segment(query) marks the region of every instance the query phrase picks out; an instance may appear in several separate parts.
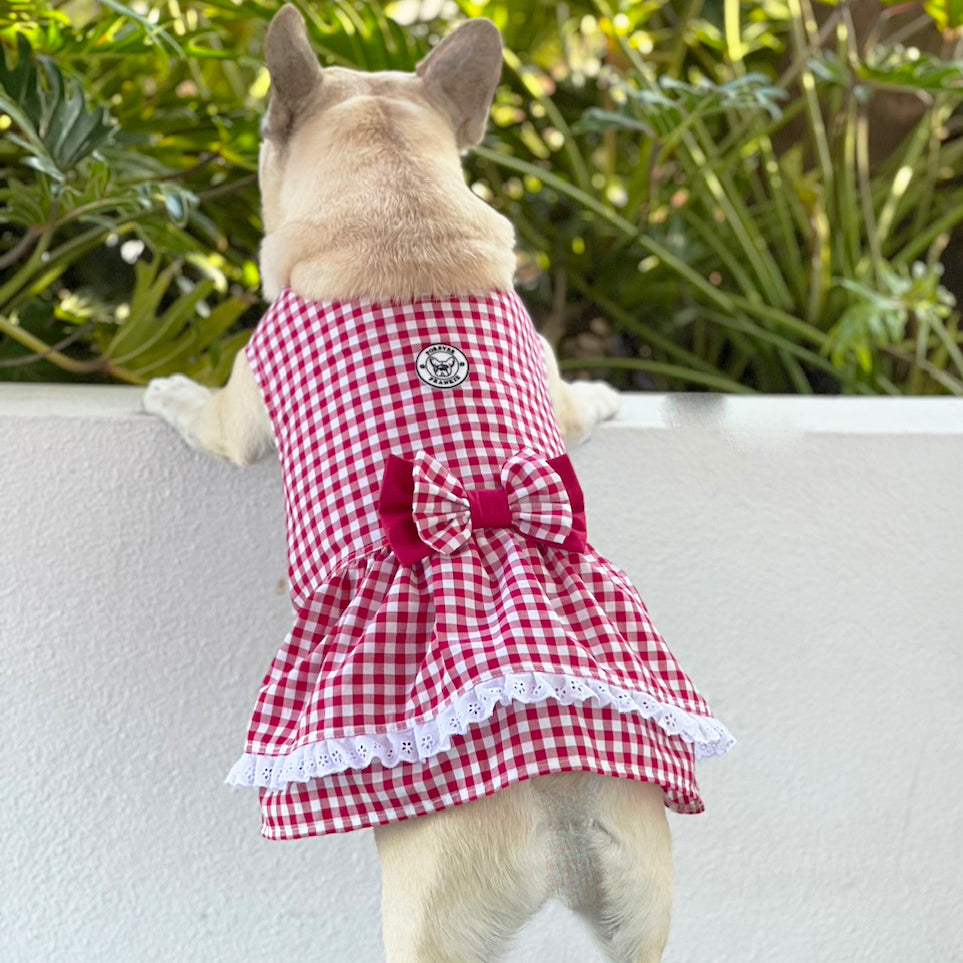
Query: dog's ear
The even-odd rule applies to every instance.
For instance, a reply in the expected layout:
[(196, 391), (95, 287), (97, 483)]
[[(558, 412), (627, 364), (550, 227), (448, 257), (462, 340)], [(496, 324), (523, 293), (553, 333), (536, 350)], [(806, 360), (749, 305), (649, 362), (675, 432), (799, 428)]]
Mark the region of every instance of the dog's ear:
[(271, 79), (271, 102), (269, 118), (269, 134), (283, 136), (289, 132), (300, 108), (322, 82), (322, 70), (308, 40), (303, 16), (292, 4), (285, 4), (272, 19), (267, 32), (265, 47), (265, 60)]
[(416, 72), (430, 92), (442, 102), (448, 112), (453, 124), (459, 150), (481, 143), (495, 90), (500, 77), (502, 65), (501, 35), (494, 23), (484, 18), (475, 18), (462, 24), (446, 37), (417, 65)]

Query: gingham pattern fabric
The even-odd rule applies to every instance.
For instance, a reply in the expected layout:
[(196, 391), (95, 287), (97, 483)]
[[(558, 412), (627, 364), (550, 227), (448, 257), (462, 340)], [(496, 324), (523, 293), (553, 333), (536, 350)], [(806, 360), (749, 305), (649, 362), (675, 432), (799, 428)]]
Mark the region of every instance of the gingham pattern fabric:
[[(246, 350), (274, 426), (283, 471), (294, 625), (263, 681), (244, 752), (227, 779), (234, 785), (260, 786), (263, 836), (284, 839), (355, 829), (416, 816), (483, 795), (536, 774), (578, 769), (659, 783), (669, 807), (680, 812), (702, 811), (693, 769), (696, 755), (722, 754), (732, 742), (652, 626), (644, 604), (624, 573), (590, 548), (573, 552), (510, 527), (480, 528), (454, 548), (402, 566), (387, 543), (377, 511), (378, 491), (389, 453), (419, 465), (445, 490), (492, 489), (508, 464), (523, 490), (533, 462), (565, 453), (548, 394), (545, 361), (532, 323), (514, 292), (392, 305), (310, 303), (286, 289), (262, 319)], [(428, 347), (449, 365), (437, 378), (423, 364)], [(461, 358), (459, 377), (449, 377), (453, 357)]]
[[(550, 542), (563, 543), (572, 528), (572, 512), (564, 482), (546, 461), (528, 449), (508, 459), (499, 471), (499, 478), (506, 493), (513, 527), (523, 534)], [(470, 499), (463, 485), (436, 459), (422, 450), (414, 457), (412, 513), (420, 539), (438, 552), (449, 554), (459, 549), (472, 535)]]

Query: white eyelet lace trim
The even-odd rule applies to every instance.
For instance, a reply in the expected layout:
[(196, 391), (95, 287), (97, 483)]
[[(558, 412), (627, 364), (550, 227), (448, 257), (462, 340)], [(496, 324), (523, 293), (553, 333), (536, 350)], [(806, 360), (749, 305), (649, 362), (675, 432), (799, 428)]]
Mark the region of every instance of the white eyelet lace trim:
[(527, 672), (490, 679), (459, 697), (433, 720), (396, 732), (325, 740), (302, 747), (285, 756), (244, 754), (233, 767), (226, 781), (231, 786), (255, 786), (278, 790), (292, 782), (306, 782), (316, 777), (366, 767), (376, 758), (386, 767), (429, 759), (449, 749), (453, 735), (466, 733), (469, 727), (488, 720), (498, 704), (509, 705), (513, 700), (527, 704), (545, 701), (552, 697), (565, 706), (595, 697), (600, 706), (613, 705), (621, 712), (639, 712), (645, 719), (654, 720), (668, 735), (676, 735), (693, 744), (697, 758), (725, 754), (736, 741), (726, 727), (713, 718), (696, 715), (672, 705), (661, 703), (649, 694), (624, 690), (597, 680), (538, 672)]

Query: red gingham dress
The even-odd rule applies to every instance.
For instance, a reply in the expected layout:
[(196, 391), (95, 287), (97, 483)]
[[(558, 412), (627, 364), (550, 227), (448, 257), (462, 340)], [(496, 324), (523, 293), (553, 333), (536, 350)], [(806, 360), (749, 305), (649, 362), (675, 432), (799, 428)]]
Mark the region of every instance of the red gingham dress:
[[(351, 830), (414, 817), (474, 799), (538, 774), (582, 770), (658, 783), (669, 808), (686, 814), (703, 810), (693, 770), (696, 756), (722, 754), (734, 742), (672, 657), (626, 574), (595, 552), (585, 539), (581, 497), (553, 415), (541, 342), (514, 292), (392, 305), (310, 302), (285, 289), (262, 319), (245, 351), (274, 426), (283, 474), (294, 623), (261, 686), (244, 753), (227, 777), (230, 785), (259, 786), (264, 837), (281, 840)], [(549, 510), (530, 506), (528, 526), (521, 516), (537, 488), (553, 503)]]

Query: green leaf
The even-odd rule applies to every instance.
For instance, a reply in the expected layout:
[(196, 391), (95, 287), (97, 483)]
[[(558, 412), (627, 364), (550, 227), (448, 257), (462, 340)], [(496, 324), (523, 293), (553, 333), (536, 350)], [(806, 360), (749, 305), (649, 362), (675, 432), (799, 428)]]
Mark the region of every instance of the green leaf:
[[(940, 29), (946, 31), (958, 30), (963, 24), (963, 0), (925, 0), (922, 5), (934, 20)], [(886, 5), (907, 5), (905, 0), (882, 0)], [(846, 0), (822, 0), (827, 3), (838, 4)]]
[(25, 37), (21, 35), (18, 39), (19, 60), (16, 67), (9, 68), (3, 47), (0, 43), (0, 107), (20, 130), (23, 140), (17, 142), (28, 150), (37, 154), (47, 154), (40, 132), (43, 115), (43, 109), (39, 77), (31, 56), (31, 49)]
[(638, 90), (623, 85), (619, 88), (626, 100), (620, 112), (590, 108), (579, 119), (579, 130), (602, 130), (615, 127), (637, 130), (662, 137), (672, 136), (679, 128), (700, 119), (733, 111), (763, 110), (776, 120), (783, 113), (778, 102), (786, 99), (786, 92), (772, 85), (768, 78), (758, 73), (749, 73), (723, 84), (716, 84), (704, 77), (696, 86), (669, 76), (660, 77), (653, 88)]
[(924, 5), (926, 10), (932, 16), (939, 27), (944, 31), (957, 30), (963, 27), (963, 0), (928, 0)]
[(12, 142), (24, 148), (31, 155), (23, 162), (60, 182), (84, 159), (112, 139), (116, 130), (105, 107), (88, 108), (84, 91), (79, 81), (73, 78), (66, 80), (62, 72), (49, 57), (38, 56), (43, 73), (36, 68), (32, 49), (22, 33), (18, 38), (19, 59), (16, 68), (9, 68), (0, 45), (0, 109), (7, 113), (20, 132), (7, 135)]
[(654, 128), (646, 120), (615, 111), (592, 107), (586, 110), (571, 128), (573, 133), (599, 132), (615, 128), (638, 131), (652, 138), (656, 135)]
[(845, 88), (861, 82), (877, 87), (886, 87), (952, 94), (963, 98), (963, 60), (948, 61), (930, 53), (917, 50), (909, 51), (901, 45), (879, 44), (857, 66), (854, 77), (849, 64), (843, 62), (835, 51), (828, 50), (808, 60), (807, 65), (819, 82)]
[(0, 9), (0, 30), (13, 26), (21, 26), (46, 22), (57, 22), (63, 24), (69, 24), (69, 19), (65, 13), (50, 6), (48, 0), (4, 0), (4, 4)]
[(917, 262), (910, 268), (880, 264), (878, 281), (874, 286), (849, 278), (837, 279), (837, 286), (856, 296), (832, 329), (823, 351), (830, 355), (834, 363), (842, 365), (854, 358), (864, 372), (872, 371), (874, 355), (881, 348), (904, 340), (911, 318), (924, 328), (940, 326), (955, 305), (955, 297), (939, 283), (943, 270), (942, 265)]
[[(625, 357), (608, 359), (607, 376), (630, 388), (875, 392), (959, 389), (961, 329), (958, 310), (936, 276), (909, 264), (914, 258), (937, 258), (963, 218), (963, 142), (956, 137), (960, 64), (892, 46), (862, 49), (859, 37), (837, 32), (826, 55), (817, 54), (799, 5), (772, 0), (546, 4), (530, 0), (456, 0), (460, 15), (488, 15), (499, 25), (516, 64), (504, 70), (484, 148), (468, 157), (469, 183), (516, 226), (520, 244), (520, 286), (537, 322), (545, 322), (567, 365), (578, 367), (582, 333), (607, 325)], [(45, 358), (28, 364), (34, 375), (131, 379), (180, 369), (209, 384), (221, 383), (243, 341), (261, 229), (256, 177), (264, 32), (280, 0), (158, 0), (60, 4), (53, 0), (0, 0), (0, 168), (9, 172), (0, 184), (0, 316), (28, 317), (37, 345), (0, 332), (0, 356)], [(409, 70), (456, 20), (452, 4), (388, 4), (371, 0), (302, 4), (319, 59), (353, 68)], [(861, 97), (879, 91), (918, 91), (922, 118), (885, 160), (856, 171)], [(819, 89), (788, 103), (772, 77), (806, 77), (806, 60)], [(135, 237), (147, 246), (135, 265), (124, 264), (117, 251)], [(204, 264), (232, 294), (203, 292)], [(8, 15), (7, 9), (34, 9), (36, 24)], [(42, 352), (72, 336), (62, 358)], [(109, 313), (120, 303), (131, 307), (122, 325)]]

